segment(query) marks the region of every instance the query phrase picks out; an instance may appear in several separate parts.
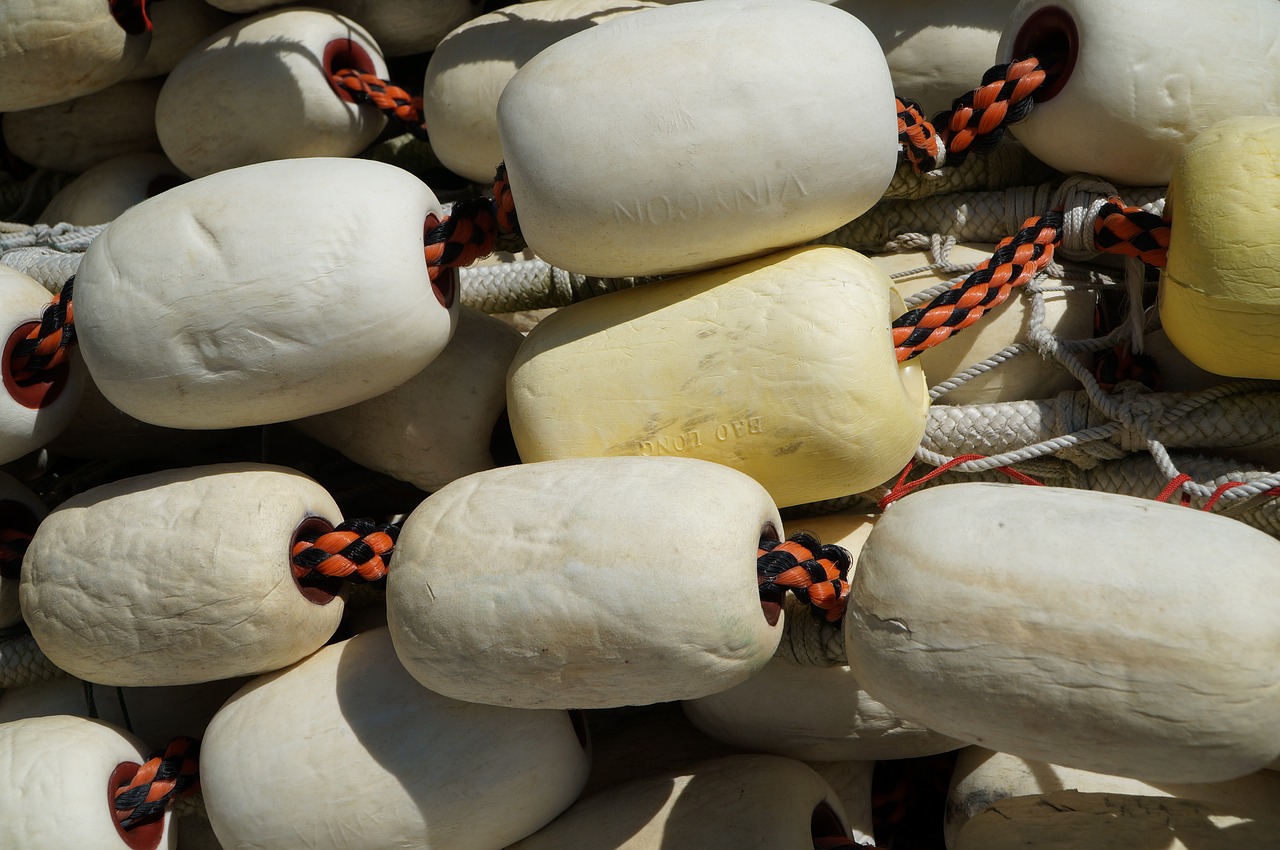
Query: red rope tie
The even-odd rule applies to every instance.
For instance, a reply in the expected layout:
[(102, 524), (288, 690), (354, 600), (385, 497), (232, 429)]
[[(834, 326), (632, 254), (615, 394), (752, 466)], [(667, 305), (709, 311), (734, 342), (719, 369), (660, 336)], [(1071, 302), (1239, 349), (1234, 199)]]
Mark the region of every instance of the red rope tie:
[(372, 74), (347, 68), (334, 71), (331, 78), (334, 83), (350, 94), (355, 102), (375, 106), (391, 120), (401, 125), (417, 139), (428, 141), (427, 131), (424, 126), (423, 105), (422, 98), (413, 96), (406, 90)]
[(66, 361), (70, 356), (71, 348), (76, 339), (72, 298), (75, 279), (73, 275), (43, 311), (40, 325), (14, 347), (9, 365), (13, 379), (19, 384), (37, 378)]
[(305, 536), (294, 543), (291, 555), (292, 571), (295, 578), (301, 580), (313, 574), (346, 579), (352, 581), (374, 582), (384, 577), (400, 528), (392, 524), (378, 524), (369, 519), (356, 519), (343, 522), (329, 532), (316, 535), (310, 539)]
[(1171, 230), (1170, 223), (1167, 219), (1138, 207), (1125, 206), (1119, 197), (1112, 196), (1100, 208), (1094, 223), (1094, 233), (1095, 245), (1099, 251), (1137, 257), (1147, 264), (1159, 268), (1166, 267)]
[(844, 615), (849, 589), (847, 577), (852, 562), (848, 551), (833, 544), (823, 544), (813, 535), (801, 532), (793, 535), (786, 541), (762, 540), (757, 555), (757, 577), (761, 599), (781, 605), (787, 590), (830, 622), (839, 621)]
[[(1185, 473), (1181, 473), (1169, 481), (1156, 497), (1156, 501), (1168, 502), (1175, 492), (1181, 490), (1184, 484), (1193, 481), (1192, 476)], [(1184, 491), (1181, 493), (1180, 502), (1183, 506), (1190, 506), (1191, 499), (1189, 494)]]
[(1031, 56), (1015, 62), (994, 66), (984, 74), (981, 86), (955, 99), (950, 110), (935, 116), (934, 125), (943, 127), (941, 134), (947, 153), (947, 165), (959, 165), (972, 150), (981, 153), (991, 150), (999, 143), (1007, 127), (1026, 118), (1034, 104), (1031, 96), (1047, 79), (1047, 71), (1035, 57)]
[(458, 202), (454, 204), (450, 215), (442, 219), (433, 214), (428, 215), (424, 227), (424, 252), (431, 281), (435, 280), (441, 268), (466, 266), (496, 251), (499, 235), (519, 233), (517, 216), (504, 163), (497, 168), (493, 190), (494, 198), (481, 197)]
[(942, 152), (934, 126), (925, 118), (918, 103), (912, 100), (899, 98), (895, 100), (897, 111), (898, 137), (903, 149), (916, 172), (923, 173), (935, 170), (941, 166)]
[(173, 801), (179, 797), (193, 792), (199, 787), (198, 766), (199, 743), (195, 738), (179, 737), (170, 741), (165, 750), (138, 767), (136, 773), (112, 791), (114, 815), (121, 828), (127, 830), (160, 819)]
[[(970, 461), (985, 459), (986, 456), (978, 454), (966, 454), (954, 458), (926, 473), (917, 479), (909, 481), (909, 476), (914, 466), (915, 460), (909, 461), (889, 492), (878, 501), (878, 509), (882, 512), (890, 505), (937, 477), (957, 466)], [(997, 471), (1022, 484), (1036, 486), (1044, 486), (1041, 482), (1011, 467), (995, 467)]]
[(1017, 234), (1001, 240), (991, 258), (983, 262), (965, 280), (934, 298), (929, 304), (908, 311), (893, 322), (893, 341), (898, 362), (909, 360), (975, 322), (986, 312), (1004, 302), (1014, 288), (1026, 284), (1052, 261), (1054, 249), (1062, 240), (1063, 212), (1055, 210), (1025, 221)]

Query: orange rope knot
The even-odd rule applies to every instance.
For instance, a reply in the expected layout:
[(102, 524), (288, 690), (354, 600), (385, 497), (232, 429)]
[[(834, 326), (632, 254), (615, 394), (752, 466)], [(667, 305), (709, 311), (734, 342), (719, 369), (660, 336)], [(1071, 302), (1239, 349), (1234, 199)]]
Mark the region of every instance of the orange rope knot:
[(788, 589), (831, 623), (840, 620), (844, 615), (849, 589), (847, 577), (851, 564), (851, 557), (848, 551), (834, 544), (822, 544), (814, 535), (800, 532), (783, 541), (761, 540), (757, 558), (757, 579), (762, 600), (781, 604)]
[(391, 120), (398, 123), (417, 138), (423, 141), (429, 141), (424, 123), (422, 98), (413, 96), (406, 90), (374, 75), (348, 68), (335, 71), (332, 75), (333, 82), (349, 93), (355, 102), (375, 106)]
[(43, 311), (40, 324), (15, 346), (12, 352), (10, 366), (12, 378), (20, 384), (37, 378), (65, 362), (70, 357), (71, 347), (76, 339), (72, 299), (74, 284), (73, 275)]
[(976, 321), (989, 310), (1004, 302), (1014, 288), (1026, 284), (1052, 261), (1055, 246), (1061, 244), (1064, 218), (1060, 209), (1026, 220), (1017, 235), (1001, 240), (989, 261), (985, 261), (963, 281), (937, 296), (925, 306), (909, 310), (893, 322), (893, 339), (897, 359), (901, 362), (911, 359)]
[(1095, 245), (1099, 251), (1137, 257), (1147, 264), (1159, 268), (1166, 267), (1171, 230), (1170, 223), (1167, 219), (1138, 207), (1125, 206), (1119, 197), (1112, 196), (1101, 207), (1094, 222), (1094, 233)]
[(199, 787), (198, 766), (199, 743), (192, 737), (178, 737), (169, 742), (165, 750), (138, 767), (132, 777), (120, 783), (112, 792), (114, 815), (121, 828), (127, 830), (161, 818), (168, 807), (178, 797), (194, 792)]
[(306, 535), (294, 543), (292, 554), (292, 574), (300, 580), (314, 574), (356, 581), (373, 582), (385, 577), (399, 528), (391, 524), (380, 525), (369, 519), (356, 519), (343, 522), (329, 532), (315, 535), (311, 540)]

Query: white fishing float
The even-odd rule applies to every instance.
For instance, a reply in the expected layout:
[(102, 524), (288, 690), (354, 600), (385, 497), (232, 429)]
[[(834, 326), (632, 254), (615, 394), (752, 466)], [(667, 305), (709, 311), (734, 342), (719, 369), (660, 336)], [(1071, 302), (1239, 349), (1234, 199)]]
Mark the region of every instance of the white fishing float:
[(166, 79), (155, 109), (155, 125), (165, 154), (188, 175), (196, 177), (252, 163), (297, 157), (352, 156), (367, 147), (385, 127), (386, 117), (374, 107), (360, 105), (330, 79), (334, 71), (352, 69), (386, 79), (389, 73), (377, 43), (360, 25), (338, 14), (315, 9), (283, 8), (237, 22), (216, 33), (184, 57)]
[(1117, 3), (1088, 0), (1024, 0), (1013, 12), (999, 43), (997, 62), (1006, 63), (1034, 55), (1049, 71), (1046, 83), (1032, 95), (1036, 103), (1026, 120), (1012, 126), (1012, 131), (1040, 160), (1061, 171), (1095, 174), (1116, 183), (1131, 186), (1165, 186), (1182, 151), (1196, 135), (1219, 120), (1241, 115), (1273, 115), (1280, 112), (1280, 54), (1273, 47), (1280, 38), (1280, 5), (1270, 0), (1221, 0), (1209, 8), (1197, 0), (1169, 0)]
[(922, 370), (915, 363), (899, 364), (894, 357), (890, 323), (904, 309), (887, 276), (860, 253), (828, 246), (810, 246), (668, 281), (647, 284), (562, 308), (533, 329), (518, 352), (508, 380), (508, 407), (515, 443), (524, 462), (588, 456), (641, 455), (697, 458), (732, 466), (761, 482), (780, 507), (837, 497), (878, 485), (896, 474), (912, 455), (923, 433), (928, 399)]
[(503, 155), (497, 127), (497, 108), (500, 95), (516, 71), (546, 47), (576, 32), (591, 28), (615, 17), (658, 5), (640, 0), (537, 0), (528, 3), (514, 4), (473, 19), (450, 31), (433, 52), (426, 70), (423, 93), (423, 113), (433, 152), (448, 169), (479, 183), (490, 182)]
[(899, 150), (894, 98), (884, 55), (871, 32), (851, 15), (823, 4), (762, 0), (706, 0), (622, 16), (554, 43), (523, 66), (509, 82), (499, 102), (499, 134), (522, 232), (537, 255), (559, 268), (599, 276), (655, 275), (718, 266), (815, 239), (855, 218), (879, 200), (894, 174)]
[(235, 21), (236, 17), (201, 0), (163, 0), (159, 2), (143, 0), (153, 25), (151, 42), (145, 56), (126, 79), (140, 79), (167, 75), (179, 61), (206, 39)]
[(525, 711), (454, 701), (420, 686), (400, 666), (384, 628), (327, 647), (289, 669), (251, 682), (216, 715), (204, 736), (200, 776), (210, 822), (223, 846), (250, 846), (267, 850), (382, 850), (393, 847), (429, 846), (434, 850), (500, 850), (543, 826), (572, 803), (586, 779), (591, 764), (582, 720), (564, 711)]
[(51, 225), (63, 222), (83, 226), (108, 223), (133, 206), (187, 180), (185, 176), (162, 155), (157, 153), (136, 153), (114, 157), (90, 168), (58, 192), (40, 214), (37, 221)]
[(315, 0), (306, 5), (327, 9), (353, 19), (370, 32), (387, 56), (396, 57), (432, 52), (450, 31), (474, 17), (484, 6), (471, 0), (432, 0), (426, 4), (418, 0), (380, 0), (374, 3), (363, 0)]
[(23, 561), (20, 593), (23, 615), (40, 648), (57, 666), (82, 679), (106, 685), (167, 686), (246, 676), (283, 668), (319, 648), (334, 632), (342, 616), (344, 595), (331, 585), (307, 586), (294, 580), (290, 558), (293, 545), (309, 531), (329, 531), (342, 517), (330, 495), (311, 479), (285, 468), (251, 464), (225, 464), (163, 471), (95, 487), (64, 502), (41, 523)]
[[(868, 692), (895, 710), (942, 733), (1027, 758), (1160, 782), (1208, 782), (1234, 778), (1261, 768), (1280, 754), (1280, 738), (1272, 726), (1278, 703), (1276, 647), (1280, 630), (1272, 613), (1280, 575), (1280, 542), (1233, 519), (1134, 497), (1061, 488), (967, 483), (919, 491), (892, 505), (862, 549), (844, 622), (849, 665)], [(1217, 562), (1232, 565), (1229, 582), (1206, 567)]]
[(427, 687), (452, 698), (523, 708), (602, 708), (691, 698), (731, 687), (767, 663), (780, 637), (779, 607), (761, 602), (756, 571), (757, 546), (763, 538), (780, 539), (781, 521), (766, 491), (747, 476), (716, 464), (678, 458), (617, 457), (567, 460), (499, 468), (462, 478), (437, 491), (406, 519), (388, 581), (388, 620), (399, 657), (411, 674)]
[(442, 208), (427, 185), (399, 168), (367, 160), (311, 158), (257, 164), (217, 174), (173, 188), (124, 212), (87, 250), (76, 277), (75, 304), (79, 347), (99, 389), (117, 408), (142, 421), (175, 428), (210, 429), (291, 420), (347, 406), (390, 390), (420, 372), (447, 344), (457, 319), (456, 288), (452, 270), (430, 281), (423, 251), (424, 223), (429, 215), (443, 218)]

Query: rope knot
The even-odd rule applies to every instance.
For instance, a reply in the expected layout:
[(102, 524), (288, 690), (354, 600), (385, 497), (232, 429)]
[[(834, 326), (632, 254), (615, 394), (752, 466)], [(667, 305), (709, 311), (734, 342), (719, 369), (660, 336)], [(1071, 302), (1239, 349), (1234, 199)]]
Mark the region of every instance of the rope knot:
[(1152, 393), (1146, 386), (1134, 381), (1126, 381), (1119, 384), (1113, 393), (1116, 402), (1115, 411), (1117, 420), (1123, 427), (1116, 438), (1119, 448), (1125, 452), (1145, 451), (1150, 443), (1151, 427), (1163, 418), (1165, 409), (1157, 394)]
[(833, 544), (822, 544), (814, 535), (802, 532), (790, 536), (786, 541), (761, 541), (757, 561), (757, 576), (761, 599), (781, 604), (788, 589), (803, 602), (811, 606), (815, 613), (834, 623), (843, 617), (849, 591), (847, 575), (851, 565), (851, 557), (847, 550)]
[(296, 541), (292, 550), (292, 571), (295, 578), (301, 580), (313, 574), (346, 579), (352, 581), (375, 582), (386, 576), (387, 568), (400, 528), (392, 524), (377, 524), (372, 519), (362, 518), (345, 521), (328, 533), (306, 534)]

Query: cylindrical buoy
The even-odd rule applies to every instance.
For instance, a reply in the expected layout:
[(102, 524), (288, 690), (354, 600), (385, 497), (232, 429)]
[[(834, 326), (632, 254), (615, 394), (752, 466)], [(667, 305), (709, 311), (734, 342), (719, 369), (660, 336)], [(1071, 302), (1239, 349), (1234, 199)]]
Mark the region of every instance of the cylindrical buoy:
[(145, 56), (126, 79), (141, 79), (166, 75), (190, 52), (204, 40), (235, 21), (234, 16), (202, 0), (167, 0), (152, 2), (147, 1), (146, 8), (153, 25), (151, 42)]
[(177, 686), (146, 688), (123, 688), (119, 693), (113, 688), (92, 685), (72, 677), (59, 677), (0, 692), (0, 724), (31, 717), (58, 715), (90, 716), (121, 727), (126, 726), (153, 751), (160, 749), (177, 736), (202, 737), (206, 727), (216, 712), (247, 680), (240, 678)]
[(213, 175), (176, 187), (125, 212), (87, 250), (76, 277), (75, 306), (79, 347), (98, 387), (116, 407), (144, 422), (178, 428), (207, 429), (286, 421), (344, 407), (388, 391), (421, 371), (447, 344), (457, 318), (455, 275), (447, 271), (431, 283), (423, 252), (423, 225), (428, 215), (443, 217), (440, 205), (427, 185), (401, 169), (368, 160), (314, 158), (263, 163)]
[(1024, 0), (1013, 12), (999, 43), (997, 62), (1006, 63), (1033, 55), (1049, 69), (1046, 81), (1033, 96), (1036, 103), (1026, 120), (1012, 126), (1012, 132), (1036, 157), (1060, 171), (1094, 174), (1124, 186), (1161, 186), (1167, 184), (1178, 157), (1189, 142), (1216, 121), (1239, 115), (1272, 115), (1280, 113), (1280, 54), (1273, 47), (1280, 38), (1280, 4), (1267, 0), (1220, 0), (1209, 14), (1200, 0), (1146, 0), (1142, 2), (1108, 3), (1089, 0)]
[(141, 740), (109, 724), (85, 718), (57, 715), (18, 720), (0, 725), (0, 752), (4, 753), (5, 774), (0, 777), (0, 846), (30, 850), (65, 850), (72, 847), (84, 850), (172, 850), (175, 846), (169, 812), (149, 826), (140, 826), (130, 832), (118, 827), (111, 804), (118, 768), (143, 764), (149, 759)]
[(185, 176), (162, 155), (157, 153), (138, 153), (115, 157), (91, 167), (57, 193), (41, 213), (37, 221), (48, 224), (67, 222), (80, 227), (110, 222), (127, 209), (186, 180)]
[[(1280, 709), (1279, 626), (1273, 614), (1280, 602), (1280, 542), (1233, 519), (1135, 497), (1052, 487), (967, 483), (922, 490), (895, 503), (874, 529), (860, 556), (845, 618), (846, 653), (852, 670), (869, 692), (901, 714), (951, 736), (1028, 758), (1155, 781), (1204, 782), (1233, 778), (1263, 767), (1280, 753), (1273, 720)], [(1210, 566), (1230, 563), (1230, 581), (1223, 580)]]
[(405, 521), (388, 581), (388, 620), (400, 659), (413, 676), (428, 687), (452, 698), (525, 708), (599, 708), (691, 698), (731, 687), (765, 664), (780, 640), (779, 611), (761, 604), (755, 566), (759, 542), (771, 533), (781, 535), (781, 519), (764, 489), (745, 475), (715, 464), (678, 458), (593, 458), (504, 467), (456, 480), (431, 496)]
[(6, 340), (0, 353), (0, 379), (4, 389), (0, 392), (0, 463), (6, 463), (45, 446), (69, 424), (75, 415), (84, 384), (85, 372), (83, 362), (76, 355), (51, 369), (29, 375), (15, 360), (14, 349), (32, 332), (39, 328), (43, 311), (49, 303), (49, 293), (40, 283), (13, 269), (0, 264), (0, 339)]
[(393, 847), (429, 847), (433, 850), (499, 850), (542, 827), (575, 800), (591, 767), (580, 721), (564, 711), (528, 712), (451, 700), (418, 685), (397, 661), (387, 630), (375, 630), (327, 647), (287, 670), (251, 682), (216, 715), (208, 729), (202, 747), (201, 778), (209, 819), (223, 846), (284, 850), (304, 846), (313, 850), (382, 850)]
[(433, 0), (425, 4), (418, 0), (383, 0), (373, 3), (362, 0), (311, 0), (307, 5), (330, 10), (354, 20), (368, 31), (377, 42), (386, 56), (396, 57), (427, 53), (433, 51), (447, 34), (473, 17), (484, 7), (473, 0)]
[(188, 175), (197, 177), (251, 163), (296, 157), (351, 156), (367, 147), (385, 126), (386, 118), (376, 107), (360, 105), (330, 80), (334, 72), (349, 68), (387, 79), (388, 71), (376, 41), (357, 23), (334, 13), (313, 9), (288, 8), (266, 12), (220, 30), (184, 57), (166, 78), (155, 111), (156, 128), (165, 154)]
[(951, 107), (953, 100), (978, 85), (985, 71), (990, 67), (1004, 27), (1018, 0), (980, 0), (976, 2), (956, 3), (949, 0), (920, 0), (907, 4), (891, 0), (835, 0), (831, 4), (855, 16), (867, 26), (876, 37), (884, 51), (896, 94), (917, 101), (928, 116)]
[[(988, 312), (980, 323), (950, 337), (945, 344), (931, 347), (918, 357), (927, 385), (932, 388), (1017, 343), (1029, 348), (1031, 338), (1032, 302), (1024, 293), (1011, 298)], [(956, 386), (937, 399), (939, 403), (957, 405), (1049, 398), (1060, 392), (1079, 389), (1079, 382), (1063, 365), (1043, 357), (1034, 349), (1027, 350)], [(1088, 290), (1044, 293), (1043, 328), (1064, 340), (1086, 339), (1092, 337), (1096, 295)], [(934, 261), (928, 253), (911, 251), (902, 253), (874, 255), (867, 257), (894, 279), (894, 287), (904, 299), (959, 276), (928, 267)], [(991, 259), (993, 246), (963, 244), (952, 246), (947, 255), (948, 263), (956, 265), (977, 263)], [(1062, 286), (1062, 281), (1047, 276), (1042, 283), (1047, 287)]]
[(1274, 342), (1280, 335), (1280, 246), (1273, 237), (1277, 224), (1276, 205), (1280, 200), (1280, 118), (1248, 117), (1222, 121), (1200, 134), (1187, 148), (1172, 176), (1167, 210), (1172, 222), (1167, 266), (1162, 277), (1159, 299), (1161, 323), (1170, 340), (1188, 359), (1205, 370), (1232, 377), (1280, 379), (1280, 349)]
[(326, 531), (342, 520), (337, 506), (323, 488), (305, 476), (284, 468), (252, 464), (226, 464), (162, 471), (96, 487), (64, 502), (40, 524), (23, 563), (20, 596), (24, 618), (41, 649), (61, 668), (82, 679), (106, 685), (166, 686), (252, 675), (281, 668), (316, 650), (332, 635), (342, 617), (343, 603), (330, 586), (302, 586), (294, 580), (289, 556), (296, 539), (314, 526)]
[(101, 90), (125, 78), (143, 59), (152, 40), (141, 3), (109, 2), (102, 0), (64, 0), (55, 4), (42, 0), (7, 0), (0, 23), (0, 77), (4, 82), (0, 97), (0, 114), (50, 105)]
[(818, 842), (849, 837), (844, 810), (838, 796), (818, 774), (800, 762), (769, 755), (736, 755), (700, 764), (686, 770), (638, 780), (584, 798), (541, 831), (513, 845), (509, 850), (648, 850), (661, 847), (729, 850), (753, 845), (780, 850), (805, 850), (830, 845)]
[(4, 140), (11, 152), (26, 162), (41, 168), (79, 174), (104, 161), (125, 154), (160, 153), (161, 149), (156, 131), (155, 111), (162, 80), (148, 79), (121, 82), (97, 92), (47, 106), (4, 114), (3, 119)]
[(22, 621), (19, 598), (19, 580), (23, 555), (40, 522), (48, 512), (46, 506), (29, 487), (7, 473), (0, 473), (0, 629), (7, 629)]
[[(703, 733), (747, 751), (772, 753), (808, 762), (906, 758), (934, 754), (958, 748), (964, 744), (900, 717), (864, 691), (846, 664), (831, 666), (807, 664), (780, 651), (765, 667), (734, 688), (682, 703), (686, 715)], [(825, 544), (840, 545), (856, 560), (876, 518), (865, 514), (846, 513), (790, 521), (791, 532), (809, 531)], [(787, 617), (782, 642), (785, 648), (798, 618), (812, 616), (811, 612), (801, 610)]]
[(608, 19), (657, 5), (641, 0), (536, 0), (528, 3), (514, 4), (473, 19), (450, 31), (433, 52), (426, 70), (423, 93), (423, 113), (433, 152), (449, 170), (482, 184), (491, 181), (503, 155), (497, 127), (497, 102), (511, 76), (540, 51), (571, 34), (599, 25)]
[(494, 467), (496, 461), (492, 449), (496, 431), (505, 427), (505, 376), (523, 336), (508, 324), (467, 306), (462, 308), (453, 338), (437, 358), (407, 382), (382, 395), (353, 406), (293, 422), (299, 430), (366, 467), (409, 482), (426, 491), (434, 491), (456, 478)]
[(851, 15), (819, 3), (800, 4), (778, 0), (712, 0), (660, 8), (618, 18), (554, 43), (522, 67), (509, 82), (499, 102), (499, 134), (521, 229), (531, 248), (549, 263), (579, 273), (603, 276), (656, 275), (718, 266), (812, 240), (856, 218), (879, 200), (894, 174), (898, 153), (894, 98), (884, 55), (871, 32)]
[(1159, 847), (1163, 850), (1231, 850), (1242, 847), (1275, 847), (1280, 827), (1275, 801), (1280, 797), (1280, 776), (1266, 770), (1226, 782), (1191, 784), (1152, 783), (1024, 759), (972, 746), (960, 754), (949, 794), (945, 827), (947, 850), (1000, 850), (1031, 847), (1064, 850), (1081, 847)]
[(924, 431), (928, 398), (920, 366), (895, 361), (890, 324), (904, 309), (887, 276), (859, 253), (829, 246), (808, 246), (718, 269), (610, 294), (563, 308), (537, 325), (519, 349), (508, 380), (508, 408), (517, 449), (525, 462), (585, 456), (640, 455), (689, 457), (726, 464), (760, 481), (780, 507), (842, 496), (881, 484), (899, 472), (912, 455)]

